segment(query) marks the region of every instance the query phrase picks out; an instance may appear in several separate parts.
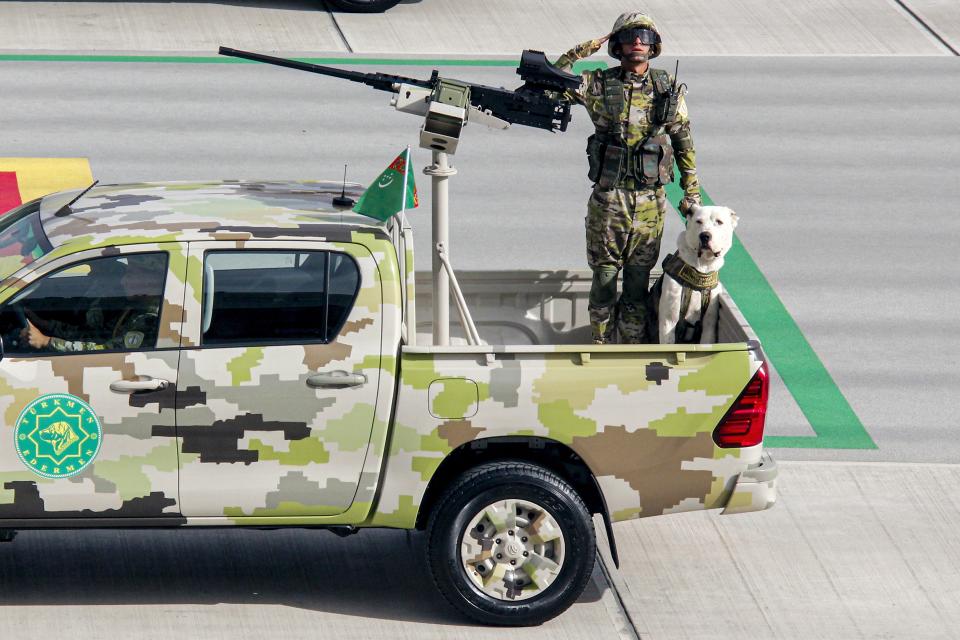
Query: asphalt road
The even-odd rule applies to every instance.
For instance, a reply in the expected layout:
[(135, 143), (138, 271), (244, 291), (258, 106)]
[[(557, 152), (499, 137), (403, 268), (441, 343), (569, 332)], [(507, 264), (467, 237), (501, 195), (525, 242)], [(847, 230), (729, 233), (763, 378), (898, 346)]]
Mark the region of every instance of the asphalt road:
[[(76, 639), (131, 638), (275, 639), (332, 638), (363, 640), (379, 638), (489, 639), (490, 629), (469, 623), (448, 606), (434, 587), (422, 557), (423, 535), (394, 531), (368, 531), (347, 540), (319, 530), (251, 531), (250, 530), (193, 530), (23, 531), (14, 543), (0, 545), (0, 635), (11, 640), (25, 640), (52, 633)], [(617, 610), (606, 582), (598, 572), (568, 616), (549, 621), (542, 629), (511, 630), (511, 638), (541, 638), (546, 630), (552, 639), (575, 640), (589, 636), (601, 640), (617, 640)]]
[[(960, 94), (960, 61), (955, 57), (786, 58), (682, 58), (680, 76), (686, 83), (703, 188), (719, 203), (733, 207), (741, 217), (738, 235), (879, 448), (875, 450), (790, 449), (777, 452), (780, 458), (960, 462), (960, 442), (953, 436), (960, 412), (957, 323), (960, 307), (952, 274), (959, 221), (951, 206), (960, 196), (960, 184), (950, 174), (960, 159), (960, 116), (951, 97)], [(339, 178), (347, 162), (349, 180), (371, 181), (404, 145), (412, 145), (417, 168), (429, 164), (429, 153), (417, 148), (418, 118), (391, 110), (387, 94), (359, 85), (265, 65), (65, 62), (0, 62), (0, 86), (8, 87), (0, 117), (5, 156), (88, 156), (95, 176), (104, 182), (238, 178)], [(576, 112), (570, 130), (560, 135), (518, 126), (504, 132), (469, 125), (453, 162), (460, 173), (451, 180), (452, 258), (459, 269), (584, 268), (583, 218), (588, 191), (584, 141), (591, 127), (583, 112)], [(781, 385), (767, 433), (810, 436), (812, 428)], [(442, 74), (487, 84), (513, 86), (517, 78), (510, 67), (441, 67)], [(412, 214), (420, 257), (429, 254), (429, 179), (420, 174), (421, 210)], [(388, 66), (384, 71), (426, 78), (429, 66)], [(663, 251), (671, 249), (681, 224), (671, 215), (664, 237)]]

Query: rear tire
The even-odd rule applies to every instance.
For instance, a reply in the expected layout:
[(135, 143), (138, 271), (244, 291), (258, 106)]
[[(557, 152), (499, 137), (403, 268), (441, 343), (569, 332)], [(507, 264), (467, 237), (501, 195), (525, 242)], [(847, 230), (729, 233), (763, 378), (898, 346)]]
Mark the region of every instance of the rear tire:
[(346, 12), (359, 13), (370, 13), (383, 12), (398, 4), (400, 0), (326, 0), (327, 4), (334, 9)]
[(485, 464), (469, 471), (456, 480), (439, 501), (430, 518), (427, 529), (427, 555), (432, 576), (439, 591), (461, 613), (483, 624), (519, 626), (538, 625), (560, 614), (578, 599), (590, 578), (595, 562), (596, 542), (592, 519), (582, 499), (566, 481), (544, 468), (520, 461), (506, 461)]

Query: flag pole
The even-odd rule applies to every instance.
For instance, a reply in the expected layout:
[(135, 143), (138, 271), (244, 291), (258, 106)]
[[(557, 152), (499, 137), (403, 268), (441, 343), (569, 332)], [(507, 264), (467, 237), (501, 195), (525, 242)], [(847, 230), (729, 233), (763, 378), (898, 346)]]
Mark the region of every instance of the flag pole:
[(401, 227), (405, 219), (405, 214), (409, 168), (411, 160), (411, 155), (410, 146), (407, 145), (406, 150), (406, 154), (404, 168), (402, 200), (400, 215)]
[(411, 230), (405, 215), (408, 181), (412, 157), (410, 146), (407, 144), (403, 187), (402, 204), (399, 218), (400, 228), (400, 234), (403, 239), (404, 254), (403, 261), (406, 281), (403, 287), (406, 299), (407, 341), (408, 346), (416, 346), (416, 328), (415, 295), (414, 291), (415, 283), (415, 275), (411, 266), (407, 262), (412, 246), (412, 237)]

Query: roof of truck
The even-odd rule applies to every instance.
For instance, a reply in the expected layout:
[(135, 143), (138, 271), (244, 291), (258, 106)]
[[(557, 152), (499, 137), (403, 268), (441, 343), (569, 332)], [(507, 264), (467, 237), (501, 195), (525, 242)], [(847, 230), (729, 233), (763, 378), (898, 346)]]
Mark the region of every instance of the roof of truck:
[[(165, 182), (96, 186), (59, 215), (62, 207), (80, 194), (80, 190), (62, 192), (46, 196), (41, 203), (40, 215), (44, 232), (53, 247), (79, 243), (95, 246), (149, 242), (200, 240), (299, 239), (350, 240), (353, 232), (383, 233), (386, 223), (351, 212), (349, 207), (334, 206), (333, 201), (345, 186), (339, 182), (307, 181), (219, 181), (215, 182)], [(363, 191), (361, 185), (346, 183), (346, 195), (357, 200)]]

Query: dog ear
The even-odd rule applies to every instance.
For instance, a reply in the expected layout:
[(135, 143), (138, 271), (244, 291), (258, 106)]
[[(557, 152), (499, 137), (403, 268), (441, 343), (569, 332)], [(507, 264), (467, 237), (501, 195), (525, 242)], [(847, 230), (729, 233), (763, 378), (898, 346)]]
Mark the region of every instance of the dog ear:
[(735, 229), (738, 223), (738, 216), (732, 209), (728, 209), (730, 213), (730, 218), (731, 226), (734, 230)]

